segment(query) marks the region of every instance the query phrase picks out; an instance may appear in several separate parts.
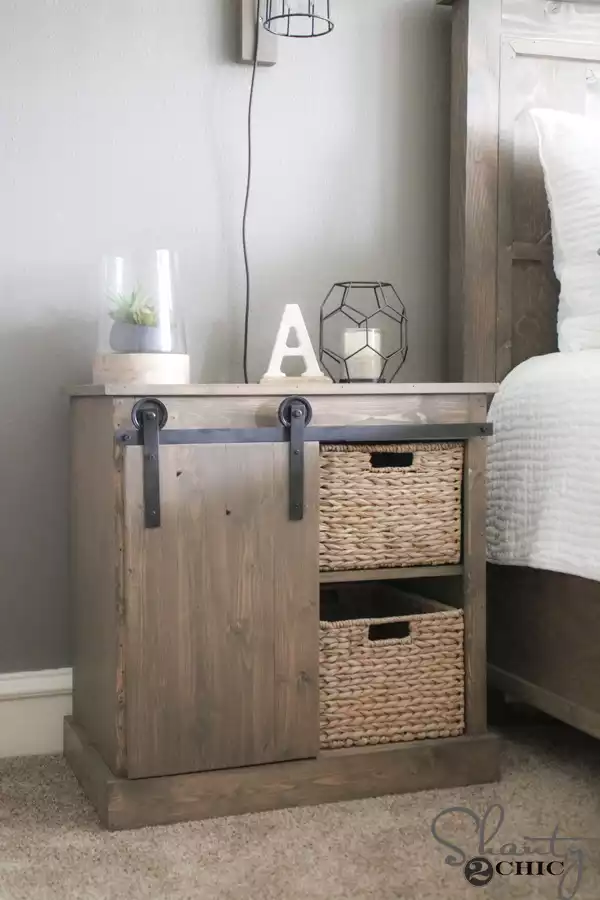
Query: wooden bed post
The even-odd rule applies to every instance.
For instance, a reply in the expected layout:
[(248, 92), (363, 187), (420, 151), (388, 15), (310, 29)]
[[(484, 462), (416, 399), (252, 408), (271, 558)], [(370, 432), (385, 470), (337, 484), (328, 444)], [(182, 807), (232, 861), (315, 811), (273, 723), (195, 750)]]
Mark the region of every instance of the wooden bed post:
[(442, 5), (453, 5), (450, 191), (450, 264), (449, 378), (458, 381), (495, 381), (497, 276), (498, 136), (501, 0), (437, 0)]

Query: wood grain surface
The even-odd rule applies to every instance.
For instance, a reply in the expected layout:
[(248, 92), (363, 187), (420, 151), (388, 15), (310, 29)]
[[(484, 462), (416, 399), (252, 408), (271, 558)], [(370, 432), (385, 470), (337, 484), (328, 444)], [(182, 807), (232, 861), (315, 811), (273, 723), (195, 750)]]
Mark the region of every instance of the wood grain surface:
[(557, 310), (559, 286), (553, 272), (550, 216), (535, 127), (528, 110), (537, 105), (581, 114), (600, 115), (600, 45), (556, 38), (516, 37), (511, 35), (503, 38), (501, 85), (499, 191), (497, 354), (497, 376), (500, 380), (514, 367), (532, 356), (557, 351)]
[(450, 267), (450, 313), (449, 346), (450, 378), (466, 380), (494, 380), (496, 339), (498, 154), (498, 130), (501, 0), (455, 0), (453, 12), (451, 128)]
[(462, 565), (444, 565), (442, 566), (409, 566), (402, 568), (372, 569), (364, 570), (329, 571), (320, 573), (320, 584), (363, 582), (387, 580), (426, 578), (439, 578), (456, 576), (462, 574), (463, 570)]
[(84, 726), (91, 740), (114, 771), (121, 772), (125, 768), (123, 734), (119, 726), (122, 695), (120, 647), (122, 639), (122, 623), (119, 612), (122, 545), (119, 539), (119, 450), (115, 448), (112, 428), (113, 402), (110, 398), (79, 398), (71, 402), (71, 526), (70, 530), (74, 659), (73, 668), (73, 707), (75, 721)]
[(65, 392), (74, 396), (104, 396), (127, 397), (154, 395), (158, 392), (164, 396), (267, 397), (280, 398), (299, 393), (305, 396), (328, 396), (340, 398), (345, 396), (378, 395), (434, 394), (494, 393), (497, 386), (491, 383), (466, 384), (462, 383), (408, 383), (410, 382), (333, 384), (312, 382), (306, 383), (292, 378), (276, 385), (250, 384), (199, 384), (177, 385), (78, 385), (67, 387)]
[(548, 107), (600, 117), (600, 4), (595, 0), (555, 0), (454, 0), (453, 6), (451, 173), (450, 304), (449, 353), (451, 378), (501, 380), (517, 365), (531, 357), (557, 350), (557, 309), (559, 289), (552, 266), (551, 224), (535, 129), (528, 111), (534, 107)]
[(486, 488), (485, 484), (486, 444), (485, 438), (473, 438), (466, 443), (463, 507), (464, 511), (463, 534), (463, 604), (465, 620), (465, 636), (466, 718), (468, 735), (485, 733), (487, 727), (486, 644)]
[(305, 445), (305, 518), (297, 523), (288, 521), (288, 482), (289, 446), (282, 444), (161, 446), (160, 459), (162, 523), (159, 529), (144, 529), (142, 506), (142, 447), (127, 448), (125, 464), (127, 601), (127, 724), (129, 777), (137, 777), (247, 765), (315, 755), (318, 749), (318, 444)]
[[(458, 424), (470, 421), (470, 395), (441, 393), (437, 395), (389, 395), (326, 397), (310, 397), (312, 416), (311, 426), (422, 424)], [(197, 397), (183, 398), (152, 394), (163, 401), (170, 414), (166, 428), (239, 428), (272, 427), (279, 425), (278, 412), (281, 398), (250, 397)], [(115, 427), (131, 428), (131, 411), (136, 398), (117, 398), (115, 402)], [(487, 393), (480, 393), (484, 399)]]
[(104, 825), (113, 830), (126, 829), (222, 816), (409, 792), (492, 782), (499, 779), (499, 740), (493, 735), (432, 740), (399, 745), (323, 752), (317, 759), (250, 767), (239, 769), (136, 780), (118, 779), (111, 775), (87, 740), (84, 732), (67, 719), (65, 723), (65, 754), (70, 765), (99, 814)]
[(540, 690), (540, 694), (549, 693), (578, 708), (578, 721), (586, 725), (585, 711), (589, 711), (596, 725), (600, 716), (600, 695), (597, 688), (600, 678), (600, 583), (574, 576), (523, 567), (489, 566), (489, 661), (492, 666), (526, 682)]

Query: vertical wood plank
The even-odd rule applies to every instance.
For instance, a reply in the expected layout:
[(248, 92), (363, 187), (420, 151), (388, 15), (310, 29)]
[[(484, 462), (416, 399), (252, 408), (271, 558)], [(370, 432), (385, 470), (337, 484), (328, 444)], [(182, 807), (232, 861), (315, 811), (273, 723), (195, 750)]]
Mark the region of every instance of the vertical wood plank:
[(465, 250), (465, 265), (464, 290), (466, 311), (464, 340), (465, 356), (464, 380), (473, 381), (495, 380), (496, 303), (497, 287), (498, 123), (499, 101), (501, 0), (471, 0), (469, 16), (468, 65), (469, 97), (467, 103)]
[[(125, 590), (126, 586), (125, 553), (125, 497), (124, 474), (124, 448), (115, 442), (113, 447), (115, 470), (115, 549), (114, 572), (116, 591), (116, 685), (117, 693), (116, 716), (116, 742), (117, 746), (115, 774), (125, 775), (127, 771), (126, 698), (126, 651), (127, 631)], [(113, 429), (115, 411), (113, 402)]]
[(498, 173), (499, 190), (498, 199), (498, 294), (496, 312), (496, 371), (499, 381), (512, 369), (512, 334), (513, 312), (512, 306), (513, 242), (513, 186), (514, 152), (515, 87), (512, 83), (512, 71), (510, 62), (514, 52), (509, 41), (503, 40), (501, 50), (501, 63), (499, 123), (499, 150)]
[(464, 372), (464, 333), (465, 300), (463, 287), (465, 266), (466, 159), (467, 133), (468, 64), (469, 0), (457, 0), (453, 10), (451, 64), (450, 149), (449, 250), (449, 288), (448, 347), (449, 379), (461, 382)]
[[(319, 629), (320, 607), (319, 538), (319, 491), (320, 469), (319, 444), (308, 442), (305, 446), (305, 521), (281, 524), (288, 532), (277, 552), (284, 554), (274, 565), (274, 667), (276, 683), (274, 717), (274, 741), (278, 758), (284, 760), (317, 755), (320, 742), (318, 700), (319, 678)], [(274, 488), (276, 496), (287, 501), (289, 480), (287, 465), (276, 467), (274, 475)]]
[(110, 398), (74, 398), (71, 403), (71, 577), (74, 650), (73, 679), (73, 712), (75, 721), (83, 727), (107, 764), (117, 774), (123, 771), (125, 750), (118, 725), (119, 709), (119, 648), (122, 638), (119, 605), (121, 545), (119, 541), (118, 502), (120, 476), (116, 459), (112, 424), (113, 402)]
[(143, 524), (141, 447), (126, 450), (126, 534), (128, 583), (127, 711), (128, 773), (131, 778), (250, 765), (317, 755), (318, 739), (318, 445), (306, 444), (306, 516), (301, 522), (288, 521), (288, 444), (169, 445), (160, 448), (161, 528), (147, 530)]
[[(452, 193), (451, 200), (451, 317), (459, 316), (450, 339), (451, 377), (469, 381), (495, 381), (495, 363), (497, 274), (498, 127), (500, 60), (501, 0), (456, 0), (453, 13), (453, 58), (451, 168)], [(455, 333), (458, 327), (462, 330), (458, 340)]]
[(467, 733), (471, 735), (485, 733), (487, 726), (486, 670), (486, 540), (485, 536), (486, 514), (486, 489), (485, 484), (486, 438), (472, 438), (466, 444), (464, 490), (463, 551), (464, 558), (463, 599), (465, 622), (465, 669), (466, 673), (465, 690)]

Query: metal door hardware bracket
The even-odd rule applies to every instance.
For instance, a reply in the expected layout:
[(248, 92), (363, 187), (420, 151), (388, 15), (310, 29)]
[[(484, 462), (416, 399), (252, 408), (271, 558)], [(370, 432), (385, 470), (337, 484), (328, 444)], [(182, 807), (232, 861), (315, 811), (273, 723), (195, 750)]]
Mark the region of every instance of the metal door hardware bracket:
[[(492, 423), (478, 423), (448, 424), (437, 425), (431, 424), (309, 426), (305, 429), (305, 442), (328, 443), (394, 443), (424, 441), (463, 441), (473, 438), (493, 435)], [(289, 441), (289, 427), (280, 426), (264, 426), (216, 428), (168, 428), (161, 432), (161, 445), (223, 444), (236, 443), (285, 443)], [(115, 441), (133, 446), (143, 444), (141, 432), (118, 428), (115, 433)]]
[(279, 426), (212, 428), (166, 428), (168, 412), (164, 404), (155, 398), (145, 398), (137, 401), (132, 410), (134, 430), (118, 429), (115, 434), (115, 441), (131, 446), (143, 446), (143, 484), (145, 524), (147, 528), (160, 527), (159, 445), (231, 444), (254, 443), (289, 443), (289, 518), (295, 522), (304, 518), (304, 443), (363, 443), (378, 444), (420, 441), (463, 441), (493, 434), (493, 425), (487, 422), (451, 424), (417, 424), (371, 425), (311, 426), (312, 408), (307, 398), (291, 396), (285, 399), (279, 406), (278, 413)]
[(168, 418), (168, 413), (163, 403), (155, 398), (143, 398), (134, 405), (131, 416), (135, 428), (140, 432), (143, 448), (143, 484), (144, 522), (146, 528), (159, 528), (161, 523), (160, 496), (160, 480), (159, 457), (160, 431), (166, 423)]
[(290, 397), (282, 402), (278, 411), (278, 417), (282, 425), (289, 430), (289, 518), (293, 521), (299, 521), (303, 519), (304, 513), (304, 451), (305, 429), (312, 417), (312, 409), (309, 402), (305, 398), (299, 397)]

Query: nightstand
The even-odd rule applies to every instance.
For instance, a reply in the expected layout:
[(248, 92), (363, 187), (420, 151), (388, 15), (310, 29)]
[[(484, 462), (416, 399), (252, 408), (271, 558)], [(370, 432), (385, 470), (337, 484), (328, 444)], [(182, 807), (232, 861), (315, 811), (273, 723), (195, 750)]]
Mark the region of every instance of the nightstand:
[[(232, 385), (133, 388), (85, 387), (71, 391), (72, 461), (72, 561), (75, 654), (73, 716), (65, 722), (65, 755), (107, 828), (116, 829), (497, 780), (499, 747), (486, 722), (485, 471), (487, 401), (494, 385), (443, 384), (337, 385), (290, 382), (290, 386)], [(319, 584), (378, 582), (423, 586), (432, 599), (441, 594), (464, 613), (464, 735), (323, 751), (319, 731)], [(456, 565), (418, 565), (319, 571), (320, 446), (343, 443), (383, 445), (418, 441), (456, 442), (464, 445), (461, 553)]]

